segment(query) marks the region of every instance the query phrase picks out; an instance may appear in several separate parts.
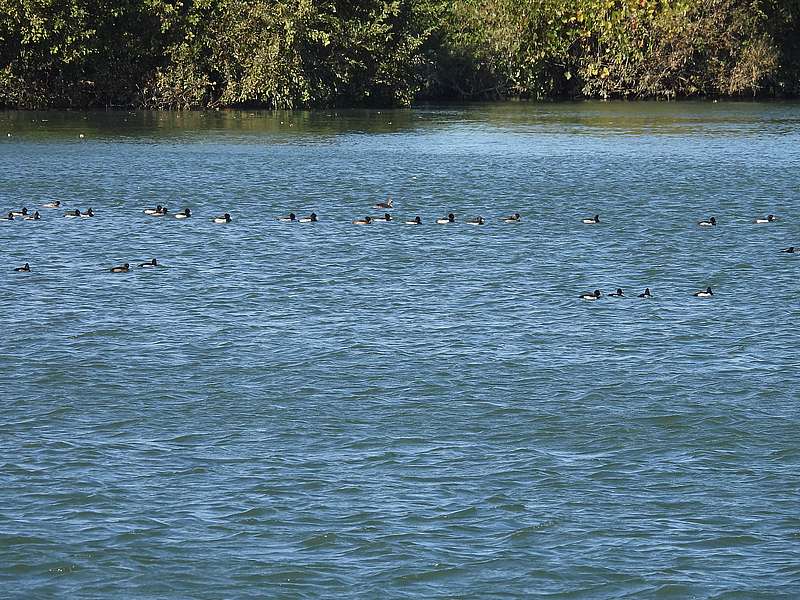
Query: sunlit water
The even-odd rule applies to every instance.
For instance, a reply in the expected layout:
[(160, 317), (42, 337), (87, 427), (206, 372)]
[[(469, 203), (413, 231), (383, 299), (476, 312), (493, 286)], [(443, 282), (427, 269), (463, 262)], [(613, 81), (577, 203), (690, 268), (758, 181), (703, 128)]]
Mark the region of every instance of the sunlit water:
[[(232, 598), (405, 597), (690, 598), (796, 598), (800, 588), (799, 255), (779, 252), (800, 242), (800, 104), (604, 104), (584, 103), (298, 113), (0, 113), (0, 211), (40, 208), (41, 222), (0, 221), (0, 594), (5, 598)], [(422, 216), (423, 226), (351, 225), (391, 194), (400, 219)], [(187, 221), (145, 216), (141, 210), (159, 204), (195, 212)], [(95, 209), (93, 219), (69, 219), (40, 205), (59, 198), (66, 208)], [(111, 274), (109, 267), (155, 258), (164, 268)], [(582, 302), (580, 293), (623, 287), (627, 298)], [(278, 223), (274, 218), (291, 211), (321, 216), (314, 225)], [(452, 210), (460, 223), (440, 227), (432, 221)], [(234, 222), (218, 226), (209, 219), (227, 210)], [(499, 219), (517, 210), (524, 220), (509, 226)], [(478, 214), (488, 219), (482, 228), (460, 222)], [(691, 295), (709, 285), (716, 295), (707, 301)], [(771, 225), (752, 224), (770, 212), (782, 218)], [(720, 225), (702, 230), (695, 223), (712, 215)], [(580, 223), (599, 212), (600, 226)], [(12, 272), (29, 261), (32, 273)], [(647, 286), (652, 300), (635, 298)]]

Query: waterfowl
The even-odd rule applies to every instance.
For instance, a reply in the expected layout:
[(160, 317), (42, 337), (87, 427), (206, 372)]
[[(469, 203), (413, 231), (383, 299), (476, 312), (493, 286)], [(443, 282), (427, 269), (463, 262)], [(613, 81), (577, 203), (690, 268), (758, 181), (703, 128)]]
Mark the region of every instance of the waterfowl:
[(777, 220), (775, 216), (771, 214), (764, 219), (765, 218), (757, 218), (755, 219), (754, 223), (761, 224), (774, 222)]
[(31, 271), (29, 263), (26, 262), (23, 266), (15, 268), (14, 271), (17, 272), (29, 272)]
[(11, 214), (16, 217), (16, 216), (20, 216), (24, 217), (28, 215), (28, 210), (26, 207), (22, 207), (21, 211), (11, 211)]
[(152, 216), (160, 217), (165, 216), (168, 214), (168, 209), (166, 206), (162, 207), (160, 211), (155, 213), (149, 213), (151, 217)]
[(61, 204), (61, 202), (57, 200), (57, 201), (47, 203), (42, 205), (43, 208), (60, 208)]
[(644, 292), (638, 295), (638, 298), (651, 298), (652, 296), (651, 292), (649, 287), (647, 288), (646, 288)]
[(67, 218), (71, 218), (80, 217), (81, 215), (80, 211), (77, 209), (65, 213), (64, 217)]
[(793, 246), (791, 246), (787, 248), (781, 250), (782, 253), (793, 253), (797, 252), (797, 249)]
[(617, 288), (616, 292), (614, 292), (607, 295), (610, 297), (624, 297), (624, 294), (622, 288)]
[(508, 217), (503, 218), (503, 222), (506, 223), (519, 223), (521, 220), (521, 216), (518, 212)]
[(580, 296), (580, 299), (590, 301), (594, 301), (599, 299), (602, 295), (601, 291), (600, 290), (596, 290), (592, 293), (585, 293)]
[(318, 221), (318, 219), (316, 213), (312, 212), (309, 216), (300, 218), (299, 221), (301, 223), (314, 223)]
[(291, 212), (288, 216), (279, 217), (277, 221), (284, 222), (292, 222), (296, 221), (296, 217), (295, 213)]
[(218, 216), (212, 219), (213, 223), (221, 224), (224, 223), (229, 223), (233, 220), (232, 219), (229, 213), (225, 213), (224, 215), (220, 216)]
[(369, 216), (367, 216), (363, 219), (357, 219), (352, 222), (353, 224), (360, 225), (368, 225), (372, 223), (372, 218)]
[(93, 217), (95, 216), (92, 208), (89, 208), (88, 210), (82, 213), (78, 213), (81, 218), (86, 218)]
[(595, 214), (594, 217), (590, 218), (583, 219), (582, 222), (584, 224), (599, 224), (600, 222), (599, 215)]
[(40, 213), (36, 210), (33, 215), (29, 215), (25, 217), (24, 216), (24, 220), (40, 220)]
[(181, 212), (175, 214), (174, 217), (177, 219), (183, 219), (190, 218), (191, 216), (191, 211), (188, 207)]
[(417, 216), (412, 220), (405, 221), (405, 224), (418, 225), (422, 223), (421, 218), (420, 216)]
[(443, 217), (436, 220), (437, 225), (438, 224), (443, 224), (454, 223), (455, 221), (455, 215), (452, 213), (448, 213), (447, 217)]
[(143, 211), (144, 214), (151, 215), (158, 215), (162, 213), (163, 207), (159, 205), (158, 204), (156, 208), (148, 208)]
[(704, 298), (712, 297), (714, 295), (712, 290), (711, 287), (707, 287), (706, 290), (697, 292), (693, 294), (695, 297)]
[(711, 216), (708, 220), (700, 221), (697, 224), (702, 227), (709, 227), (716, 226), (717, 222), (715, 218), (716, 217)]
[(115, 273), (128, 272), (130, 269), (129, 263), (125, 263), (124, 265), (120, 266), (111, 267), (110, 272)]
[(389, 195), (386, 202), (380, 202), (373, 205), (373, 208), (380, 209), (393, 209), (393, 201), (391, 197)]
[(478, 216), (467, 221), (467, 224), (476, 225), (483, 225), (485, 224), (485, 220), (482, 216)]
[(156, 267), (160, 266), (155, 258), (151, 259), (153, 260), (146, 262), (138, 264), (140, 268)]
[(381, 217), (372, 217), (372, 221), (375, 223), (383, 223), (392, 222), (393, 220), (392, 216), (388, 213), (383, 213), (385, 214)]

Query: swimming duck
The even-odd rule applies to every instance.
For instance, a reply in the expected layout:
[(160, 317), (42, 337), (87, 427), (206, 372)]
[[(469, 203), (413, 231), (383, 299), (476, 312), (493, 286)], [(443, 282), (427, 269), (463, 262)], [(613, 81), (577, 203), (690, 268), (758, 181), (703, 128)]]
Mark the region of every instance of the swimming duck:
[(372, 222), (375, 223), (385, 223), (392, 222), (393, 220), (392, 216), (388, 213), (383, 213), (385, 214), (381, 217), (372, 217)]
[(14, 271), (17, 272), (29, 272), (31, 271), (29, 263), (26, 262), (23, 266), (15, 268)]
[(213, 223), (221, 224), (225, 223), (229, 223), (233, 220), (232, 219), (229, 213), (225, 213), (224, 215), (216, 217), (212, 219)]
[(318, 219), (316, 213), (312, 212), (309, 216), (300, 218), (299, 221), (301, 223), (314, 223), (318, 221)]
[(146, 262), (138, 264), (140, 268), (156, 267), (160, 266), (155, 258), (151, 259), (153, 260)]
[(392, 199), (389, 195), (386, 202), (380, 202), (373, 205), (373, 208), (380, 209), (393, 209), (393, 201)]
[(798, 249), (793, 246), (791, 246), (780, 251), (783, 253), (794, 253), (798, 251)]
[(63, 216), (66, 218), (71, 218), (80, 217), (81, 215), (80, 211), (77, 209), (70, 211)]
[(82, 213), (78, 213), (81, 218), (86, 218), (93, 217), (95, 216), (92, 208), (89, 208), (88, 210)]
[(416, 225), (418, 225), (422, 223), (421, 218), (420, 216), (417, 216), (412, 220), (405, 221), (405, 224)]
[(57, 200), (57, 201), (47, 203), (42, 205), (43, 208), (60, 208), (61, 204), (61, 202)]
[(595, 214), (594, 217), (590, 218), (583, 219), (582, 222), (584, 224), (599, 224), (600, 222), (599, 215)]
[(521, 220), (520, 212), (519, 214), (518, 212), (508, 217), (503, 218), (503, 222), (506, 223), (519, 223)]
[(26, 207), (22, 207), (21, 211), (11, 211), (11, 214), (16, 217), (16, 216), (20, 216), (24, 217), (28, 215), (28, 210)]
[(646, 288), (644, 292), (638, 295), (638, 298), (651, 298), (652, 296), (651, 292), (649, 287), (647, 288)]
[(467, 224), (476, 225), (484, 225), (485, 223), (485, 219), (481, 216), (479, 216), (474, 218), (470, 219), (466, 222)]
[(191, 211), (188, 207), (181, 212), (175, 214), (174, 217), (177, 219), (183, 219), (190, 218), (191, 216)]
[(124, 265), (120, 266), (116, 266), (110, 269), (110, 272), (114, 273), (129, 272), (130, 268), (129, 263), (125, 263)]
[(454, 223), (455, 221), (455, 215), (452, 213), (448, 213), (447, 217), (443, 217), (436, 220), (437, 225), (438, 224), (443, 224)]
[(154, 216), (159, 217), (166, 216), (168, 213), (168, 209), (165, 205), (164, 207), (162, 207), (160, 211), (156, 213), (151, 213), (150, 216)]
[(33, 215), (29, 215), (25, 217), (24, 216), (24, 220), (31, 220), (35, 221), (36, 220), (40, 220), (40, 214), (37, 210)]
[(158, 215), (162, 214), (163, 208), (161, 205), (157, 205), (157, 207), (155, 208), (148, 208), (143, 211), (144, 214), (151, 215)]
[(761, 224), (774, 222), (777, 220), (775, 216), (771, 214), (764, 219), (765, 218), (757, 218), (755, 219), (754, 223)]
[(357, 219), (352, 222), (353, 224), (360, 225), (367, 225), (371, 224), (373, 220), (370, 216), (367, 216), (363, 219)]
[(616, 292), (614, 292), (607, 295), (610, 297), (624, 297), (624, 294), (622, 289), (621, 288), (617, 288)]
[(586, 293), (581, 295), (579, 299), (590, 301), (594, 301), (599, 299), (602, 295), (602, 294), (600, 290), (596, 290), (592, 293)]
[(277, 221), (284, 222), (294, 222), (296, 221), (296, 217), (295, 213), (291, 212), (288, 216), (279, 217)]
[(716, 226), (717, 222), (715, 218), (716, 217), (711, 216), (708, 220), (700, 221), (697, 224), (702, 227), (709, 227)]
[(693, 294), (695, 297), (704, 298), (712, 297), (714, 295), (712, 289), (708, 286), (706, 290), (697, 292)]

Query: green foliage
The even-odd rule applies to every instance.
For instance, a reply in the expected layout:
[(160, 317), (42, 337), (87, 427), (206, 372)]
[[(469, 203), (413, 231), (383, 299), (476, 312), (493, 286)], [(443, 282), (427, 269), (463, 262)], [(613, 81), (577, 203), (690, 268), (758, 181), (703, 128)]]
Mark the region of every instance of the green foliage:
[(652, 97), (785, 95), (800, 93), (800, 0), (375, 0), (40, 0), (0, 0), (0, 105), (12, 107), (131, 106), (177, 109), (234, 106), (282, 108), (340, 105), (407, 105), (420, 97), (468, 99), (578, 97)]

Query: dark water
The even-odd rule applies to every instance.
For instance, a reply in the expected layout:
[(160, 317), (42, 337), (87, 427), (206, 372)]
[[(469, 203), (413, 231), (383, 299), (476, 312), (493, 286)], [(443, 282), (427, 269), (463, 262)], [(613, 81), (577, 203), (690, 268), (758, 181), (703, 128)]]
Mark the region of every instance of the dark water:
[[(94, 219), (63, 219), (61, 210), (41, 209), (41, 222), (0, 221), (0, 595), (5, 598), (520, 598), (796, 598), (800, 592), (799, 255), (779, 252), (800, 242), (800, 104), (604, 104), (582, 103), (359, 112), (165, 114), (0, 113), (0, 211), (61, 200), (66, 208), (95, 209)], [(423, 226), (349, 224), (391, 193), (400, 219), (421, 215)], [(142, 209), (159, 204), (195, 211), (188, 221), (143, 216)], [(108, 267), (154, 258), (165, 267), (111, 275)], [(629, 297), (582, 303), (579, 293), (619, 288)], [(450, 210), (461, 220), (481, 214), (486, 226), (431, 224)], [(315, 225), (277, 223), (274, 217), (290, 212), (321, 215)], [(524, 222), (507, 226), (499, 218), (517, 210)], [(694, 222), (714, 215), (720, 225), (702, 230)], [(210, 217), (228, 211), (234, 222), (216, 226)], [(770, 212), (782, 217), (776, 224), (752, 224)], [(716, 292), (711, 300), (691, 296), (708, 285)], [(654, 292), (651, 301), (634, 297), (647, 286)], [(580, 223), (599, 212), (600, 226)], [(11, 272), (27, 261), (32, 273)]]

